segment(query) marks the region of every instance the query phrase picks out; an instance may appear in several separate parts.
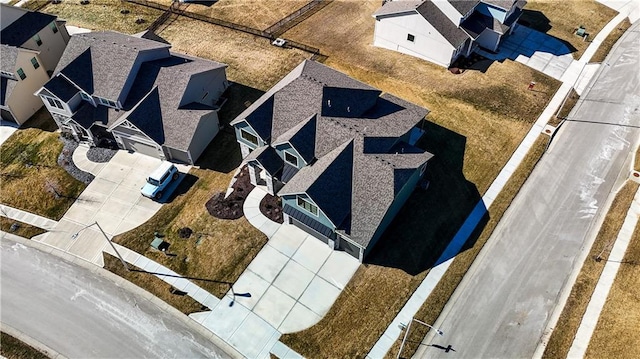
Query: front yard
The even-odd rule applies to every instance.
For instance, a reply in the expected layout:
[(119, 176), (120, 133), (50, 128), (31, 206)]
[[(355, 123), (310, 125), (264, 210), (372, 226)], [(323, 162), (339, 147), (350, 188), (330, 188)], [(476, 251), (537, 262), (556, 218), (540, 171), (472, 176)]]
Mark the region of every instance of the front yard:
[(19, 130), (14, 133), (0, 148), (0, 174), (2, 185), (0, 193), (0, 203), (56, 220), (60, 219), (82, 191), (87, 185), (75, 179), (59, 166), (57, 160), (63, 148), (63, 144), (59, 139), (59, 134), (53, 131), (55, 125), (44, 107), (38, 112)]

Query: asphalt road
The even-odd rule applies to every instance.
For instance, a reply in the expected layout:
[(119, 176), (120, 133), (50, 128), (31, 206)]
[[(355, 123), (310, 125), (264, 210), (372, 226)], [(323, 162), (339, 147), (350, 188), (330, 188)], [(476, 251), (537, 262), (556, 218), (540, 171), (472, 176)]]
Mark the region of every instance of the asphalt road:
[(0, 242), (1, 254), (1, 321), (26, 334), (68, 358), (229, 358), (226, 354), (205, 337), (191, 330), (185, 324), (147, 300), (118, 286), (111, 281), (84, 268), (65, 261), (58, 257), (3, 238)]
[[(500, 222), (486, 246), (459, 287), (436, 323), (444, 332), (444, 336), (427, 336), (416, 357), (471, 358), (529, 358), (533, 356), (551, 314), (557, 305), (558, 297), (575, 265), (582, 266), (577, 259), (588, 240), (595, 232), (599, 218), (604, 214), (603, 206), (614, 187), (619, 174), (626, 176), (628, 168), (623, 166), (633, 144), (637, 143), (640, 121), (640, 34), (638, 25), (634, 28), (614, 50), (608, 64), (604, 66), (596, 81), (572, 115), (572, 120), (564, 124), (548, 153), (542, 159)], [(443, 351), (450, 344), (455, 351)]]

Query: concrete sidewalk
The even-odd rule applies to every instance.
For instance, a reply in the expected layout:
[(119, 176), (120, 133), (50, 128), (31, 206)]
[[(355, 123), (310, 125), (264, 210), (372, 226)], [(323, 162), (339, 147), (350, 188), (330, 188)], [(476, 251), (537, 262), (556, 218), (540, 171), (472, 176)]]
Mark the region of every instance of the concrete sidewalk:
[(1, 204), (0, 205), (0, 215), (7, 218), (18, 221), (49, 231), (53, 230), (58, 224), (58, 222), (35, 214), (11, 207)]
[(567, 357), (570, 358), (577, 358), (584, 357), (601, 313), (604, 307), (609, 293), (625, 255), (628, 246), (640, 216), (640, 190), (638, 190), (628, 211), (621, 229), (616, 238), (612, 249), (608, 257), (605, 257), (606, 263), (585, 312)]
[[(523, 160), (535, 141), (544, 130), (546, 125), (560, 106), (572, 88), (581, 81), (589, 82), (591, 78), (585, 80), (583, 70), (601, 43), (616, 26), (634, 10), (637, 3), (630, 2), (619, 9), (620, 13), (606, 25), (603, 29), (594, 39), (579, 61), (574, 60), (562, 74), (561, 79), (563, 83), (536, 121), (514, 153), (474, 209), (438, 260), (437, 265), (433, 267), (423, 281), (369, 352), (367, 356), (368, 359), (375, 359), (384, 357), (398, 338), (402, 332), (401, 326), (409, 323), (444, 275), (468, 237), (479, 222), (482, 216), (491, 205), (502, 190), (514, 172)], [(586, 87), (583, 82), (582, 88)]]

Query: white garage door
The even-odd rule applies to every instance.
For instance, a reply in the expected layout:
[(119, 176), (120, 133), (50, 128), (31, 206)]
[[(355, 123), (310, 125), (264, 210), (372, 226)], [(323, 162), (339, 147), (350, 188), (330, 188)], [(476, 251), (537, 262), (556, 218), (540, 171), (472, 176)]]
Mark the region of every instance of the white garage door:
[(121, 138), (126, 150), (130, 150), (135, 152), (144, 154), (156, 158), (160, 158), (160, 150), (155, 146), (140, 142), (127, 138)]

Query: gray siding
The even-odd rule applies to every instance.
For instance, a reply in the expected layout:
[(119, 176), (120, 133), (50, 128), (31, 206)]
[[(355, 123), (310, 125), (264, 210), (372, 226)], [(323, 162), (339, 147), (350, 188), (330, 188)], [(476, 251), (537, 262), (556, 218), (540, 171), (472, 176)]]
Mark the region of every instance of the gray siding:
[(283, 160), (284, 162), (285, 158), (284, 152), (285, 150), (289, 153), (295, 156), (298, 160), (298, 164), (297, 168), (301, 168), (307, 165), (307, 164), (302, 157), (295, 149), (295, 148), (290, 145), (290, 143), (285, 143), (275, 147), (275, 149), (277, 153)]
[(183, 106), (192, 102), (196, 102), (208, 105), (214, 105), (227, 88), (228, 84), (227, 82), (225, 68), (220, 68), (203, 73), (192, 75), (180, 102), (180, 106)]
[[(236, 133), (236, 137), (237, 141), (246, 145), (253, 149), (263, 146), (266, 144), (254, 130), (250, 127), (246, 121), (243, 121), (233, 126)], [(243, 129), (248, 132), (254, 135), (258, 138), (258, 146), (255, 145), (245, 140), (241, 137), (240, 129)]]
[[(282, 207), (284, 208), (285, 205), (288, 205), (308, 215), (323, 225), (330, 228), (335, 231), (335, 227), (331, 221), (327, 218), (318, 206), (318, 216), (315, 216), (304, 209), (298, 206), (297, 203), (296, 195), (286, 195), (282, 197)], [(309, 202), (315, 203), (305, 194), (299, 194), (299, 196), (306, 199), (311, 201)]]

